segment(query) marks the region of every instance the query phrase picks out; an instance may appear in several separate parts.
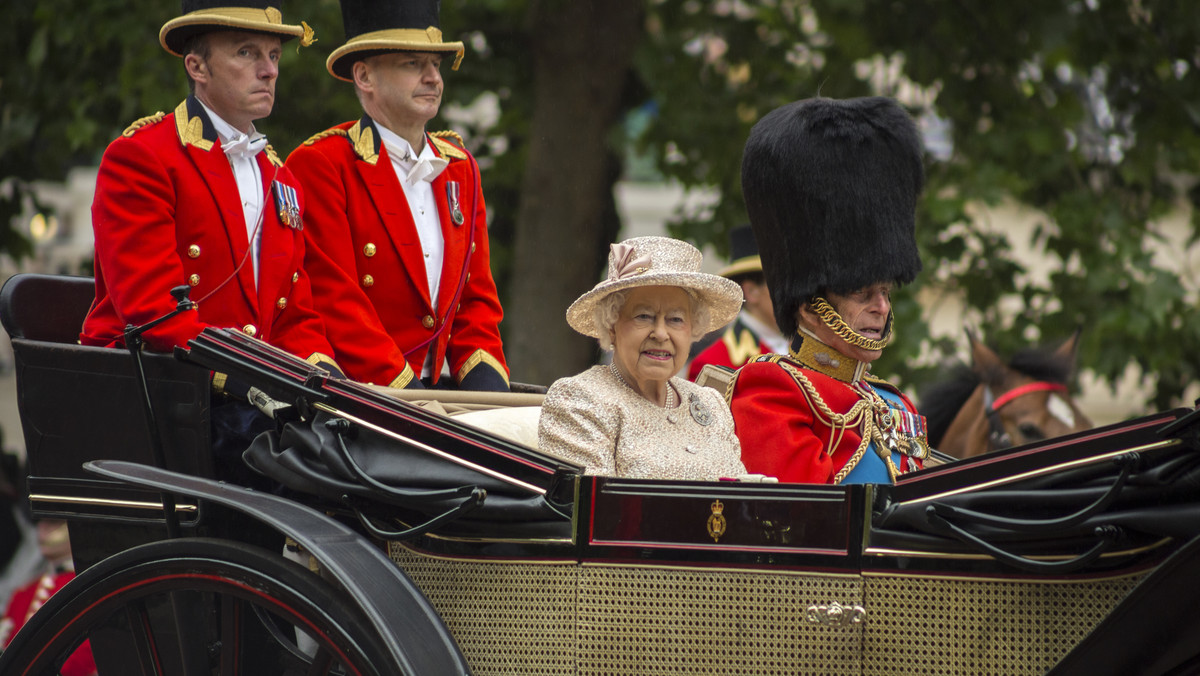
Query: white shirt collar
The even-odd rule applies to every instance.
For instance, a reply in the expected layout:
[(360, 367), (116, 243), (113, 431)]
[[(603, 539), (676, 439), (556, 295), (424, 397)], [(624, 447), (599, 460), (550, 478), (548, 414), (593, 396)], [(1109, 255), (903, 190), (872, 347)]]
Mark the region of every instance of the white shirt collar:
[(391, 157), (409, 166), (417, 160), (436, 157), (429, 143), (423, 143), (419, 154), (415, 153), (409, 141), (381, 125), (375, 124), (382, 143), (386, 146)]
[(237, 129), (218, 115), (202, 101), (197, 98), (197, 100), (207, 113), (221, 141), (223, 146), (239, 141), (243, 137), (247, 137), (249, 142), (253, 142), (265, 137), (265, 135), (257, 131), (252, 122), (251, 125), (250, 133), (247, 135)]

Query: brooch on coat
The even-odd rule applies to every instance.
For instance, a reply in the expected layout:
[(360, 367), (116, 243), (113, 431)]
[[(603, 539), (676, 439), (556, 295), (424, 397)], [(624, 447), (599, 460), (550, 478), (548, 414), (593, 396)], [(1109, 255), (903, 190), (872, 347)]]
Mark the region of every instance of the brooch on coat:
[(297, 192), (294, 188), (276, 180), (273, 183), (273, 189), (277, 211), (280, 222), (299, 231), (303, 229)]
[(688, 394), (689, 406), (689, 411), (695, 422), (702, 426), (708, 426), (713, 422), (712, 415), (708, 409), (701, 401), (699, 397), (694, 393)]

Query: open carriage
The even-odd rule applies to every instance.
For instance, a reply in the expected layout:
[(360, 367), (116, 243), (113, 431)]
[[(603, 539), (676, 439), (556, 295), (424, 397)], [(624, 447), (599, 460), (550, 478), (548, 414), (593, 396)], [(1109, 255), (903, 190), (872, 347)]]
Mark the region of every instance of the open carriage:
[[(1200, 668), (1200, 621), (1192, 611), (1200, 551), (1200, 411), (1181, 409), (907, 475), (893, 487), (643, 481), (582, 476), (579, 467), (537, 451), (511, 432), (490, 430), (358, 383), (343, 381), (235, 332), (208, 330), (175, 355), (141, 354), (144, 391), (130, 352), (78, 346), (74, 335), (91, 298), (91, 280), (27, 275), (13, 278), (0, 295), (0, 313), (13, 339), (34, 515), (68, 519), (79, 576), (44, 605), (0, 658), (0, 674), (48, 674), (87, 639), (102, 674), (885, 674), (1190, 673)], [(210, 371), (239, 378), (289, 407), (278, 411), (279, 433), (256, 440), (246, 460), (273, 480), (253, 489), (220, 475), (210, 452)], [(537, 395), (513, 395), (498, 402), (528, 412)]]

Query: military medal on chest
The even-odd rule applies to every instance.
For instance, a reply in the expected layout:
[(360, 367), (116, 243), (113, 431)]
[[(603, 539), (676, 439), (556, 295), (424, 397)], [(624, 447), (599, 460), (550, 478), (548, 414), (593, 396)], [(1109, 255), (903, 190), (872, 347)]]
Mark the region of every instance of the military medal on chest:
[(461, 210), (460, 197), (460, 184), (456, 181), (448, 181), (446, 185), (448, 205), (449, 205), (451, 218), (455, 225), (462, 225), (464, 222), (464, 217)]
[(297, 230), (303, 230), (297, 191), (293, 188), (277, 180), (272, 183), (273, 192), (275, 196), (275, 202), (280, 222)]

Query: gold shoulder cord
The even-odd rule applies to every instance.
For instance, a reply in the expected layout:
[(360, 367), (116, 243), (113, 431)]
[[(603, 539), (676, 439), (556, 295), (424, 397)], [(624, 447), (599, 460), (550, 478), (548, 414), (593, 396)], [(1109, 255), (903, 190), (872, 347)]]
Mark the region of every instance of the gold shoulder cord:
[(430, 136), (436, 138), (452, 138), (456, 140), (459, 146), (465, 148), (465, 143), (460, 134), (452, 130), (443, 130), (443, 131), (430, 132)]
[[(847, 429), (858, 427), (861, 431), (861, 440), (853, 455), (834, 477), (833, 484), (839, 484), (860, 462), (872, 442), (887, 468), (890, 479), (894, 483), (900, 472), (891, 459), (889, 447), (884, 443), (883, 433), (876, 421), (877, 414), (891, 416), (890, 409), (882, 398), (855, 388), (861, 397), (846, 414), (836, 414), (824, 401), (802, 370), (785, 361), (783, 355), (771, 355), (760, 360), (777, 364), (791, 376), (805, 397), (816, 420), (833, 431), (824, 451), (831, 456), (833, 449), (839, 445)], [(731, 380), (725, 394), (726, 403), (730, 403), (740, 370)], [(900, 452), (906, 453), (907, 439), (900, 437), (896, 441), (905, 447)], [(881, 412), (880, 405), (888, 410)]]
[[(445, 156), (456, 159), (467, 159), (468, 156), (464, 150), (465, 144), (460, 135), (453, 131), (445, 131), (431, 132), (429, 135), (435, 147)], [(449, 141), (451, 138), (457, 140), (458, 144), (457, 146)]]
[(346, 130), (334, 127), (315, 134), (303, 142), (303, 145), (312, 145), (318, 141), (331, 136), (349, 136)]
[(166, 116), (161, 110), (152, 115), (140, 118), (129, 125), (122, 133), (122, 137), (130, 137), (143, 127), (154, 124), (162, 120)]

